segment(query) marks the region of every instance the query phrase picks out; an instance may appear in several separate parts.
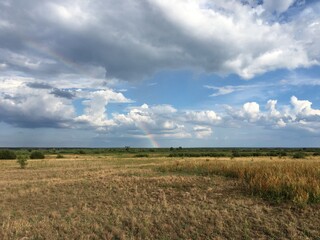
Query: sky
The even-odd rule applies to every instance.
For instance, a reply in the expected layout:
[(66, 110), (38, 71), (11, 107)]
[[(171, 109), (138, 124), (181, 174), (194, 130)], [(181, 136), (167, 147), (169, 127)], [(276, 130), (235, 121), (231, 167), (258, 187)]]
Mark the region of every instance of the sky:
[(320, 147), (320, 0), (104, 0), (0, 0), (0, 147), (179, 147)]

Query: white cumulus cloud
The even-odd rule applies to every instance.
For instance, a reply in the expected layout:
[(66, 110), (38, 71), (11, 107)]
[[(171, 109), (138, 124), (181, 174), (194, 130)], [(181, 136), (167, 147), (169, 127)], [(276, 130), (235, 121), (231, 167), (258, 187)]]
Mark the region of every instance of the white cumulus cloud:
[(94, 126), (104, 127), (114, 125), (114, 123), (112, 120), (108, 120), (107, 115), (106, 108), (109, 103), (128, 103), (132, 101), (126, 98), (122, 93), (118, 93), (110, 89), (103, 89), (105, 90), (100, 90), (92, 92), (78, 92), (77, 95), (86, 99), (82, 101), (85, 106), (84, 114), (76, 118), (76, 121), (83, 122), (87, 122)]
[(197, 138), (206, 138), (211, 136), (213, 131), (212, 130), (210, 127), (206, 126), (202, 126), (196, 125), (197, 126), (193, 127), (194, 133)]

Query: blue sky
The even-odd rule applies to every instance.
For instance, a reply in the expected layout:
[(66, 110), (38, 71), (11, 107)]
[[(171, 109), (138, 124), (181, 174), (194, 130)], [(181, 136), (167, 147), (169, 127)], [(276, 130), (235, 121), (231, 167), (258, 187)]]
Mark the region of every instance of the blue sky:
[(320, 147), (320, 1), (286, 0), (281, 1), (271, 0), (260, 1), (248, 0), (187, 0), (132, 0), (116, 1), (54, 0), (4, 1), (0, 1), (0, 147), (9, 147), (179, 147)]

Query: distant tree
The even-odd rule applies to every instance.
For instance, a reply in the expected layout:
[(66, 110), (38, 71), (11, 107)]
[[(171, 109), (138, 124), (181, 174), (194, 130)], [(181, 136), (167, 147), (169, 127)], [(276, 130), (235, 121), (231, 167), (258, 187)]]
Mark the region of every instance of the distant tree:
[(306, 154), (303, 152), (297, 152), (293, 154), (293, 158), (297, 159), (301, 159), (306, 157)]
[(10, 150), (0, 150), (0, 159), (16, 159), (16, 155), (14, 151)]
[(44, 159), (45, 157), (45, 155), (40, 151), (33, 151), (30, 156), (30, 159)]
[(19, 155), (17, 161), (17, 162), (20, 166), (21, 169), (25, 169), (26, 165), (28, 164), (27, 159), (28, 158), (24, 155)]
[(240, 157), (241, 155), (239, 152), (239, 151), (234, 150), (232, 153), (232, 157), (235, 158), (236, 157)]
[(283, 157), (287, 156), (287, 152), (283, 151), (281, 151), (278, 153), (279, 157)]
[(77, 152), (80, 154), (86, 154), (86, 152), (82, 149)]

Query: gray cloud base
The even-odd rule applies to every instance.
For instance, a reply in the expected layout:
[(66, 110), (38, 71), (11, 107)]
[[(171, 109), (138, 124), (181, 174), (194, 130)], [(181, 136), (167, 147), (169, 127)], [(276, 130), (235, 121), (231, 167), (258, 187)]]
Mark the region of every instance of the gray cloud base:
[[(282, 25), (269, 23), (267, 11), (260, 4), (254, 8), (237, 2), (228, 1), (212, 3), (205, 9), (197, 2), (145, 0), (135, 1), (130, 0), (120, 1), (111, 0), (97, 1), (44, 1), (34, 0), (26, 1), (18, 0), (14, 1), (2, 2), (0, 6), (0, 43), (2, 51), (0, 61), (6, 64), (6, 71), (15, 71), (44, 78), (50, 78), (63, 74), (74, 73), (81, 75), (91, 74), (87, 67), (105, 67), (107, 77), (130, 81), (143, 79), (160, 70), (184, 68), (221, 74), (236, 73), (246, 78), (277, 68), (292, 68), (317, 64), (319, 49), (314, 43), (319, 37), (319, 29), (312, 26), (320, 16), (315, 12), (318, 5), (306, 9), (310, 13), (297, 15), (292, 21)], [(301, 19), (310, 23), (307, 28), (299, 23)], [(298, 32), (303, 30), (308, 39), (302, 39)], [(291, 64), (283, 60), (292, 57)], [(288, 1), (287, 6), (293, 1)], [(272, 6), (269, 0), (268, 6)]]

